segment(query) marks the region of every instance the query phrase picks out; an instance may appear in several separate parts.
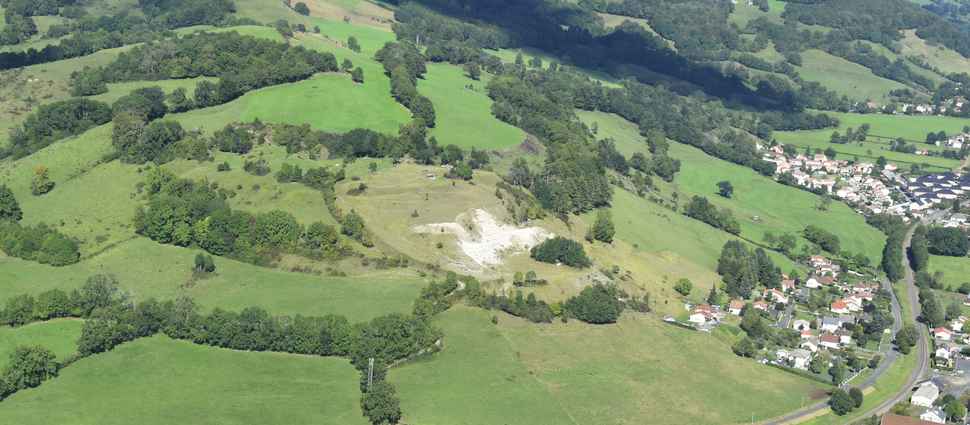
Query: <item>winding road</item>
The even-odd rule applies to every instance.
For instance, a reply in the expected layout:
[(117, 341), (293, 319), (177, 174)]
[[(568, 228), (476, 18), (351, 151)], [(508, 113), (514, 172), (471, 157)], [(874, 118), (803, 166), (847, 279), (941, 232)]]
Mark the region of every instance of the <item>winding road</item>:
[[(917, 346), (918, 363), (907, 380), (905, 385), (893, 396), (859, 416), (860, 420), (875, 415), (880, 415), (889, 411), (895, 404), (908, 398), (911, 388), (929, 373), (929, 342), (926, 332), (920, 331)], [(761, 423), (767, 425), (779, 425), (799, 423), (816, 416), (823, 410), (829, 407), (825, 400), (780, 417), (774, 418)], [(914, 282), (915, 274), (907, 259), (904, 263), (906, 267), (904, 279), (906, 286), (906, 296), (912, 309), (907, 321), (914, 324), (920, 313), (920, 306), (918, 300), (918, 291)], [(857, 387), (864, 388), (874, 385), (877, 381), (893, 363), (899, 359), (899, 353), (892, 349), (891, 345), (882, 351), (883, 360), (871, 376)], [(894, 320), (892, 328), (893, 335), (902, 328), (904, 321), (900, 304), (889, 280), (884, 278), (881, 283), (884, 289), (891, 293), (891, 307)], [(908, 251), (915, 226), (911, 226), (903, 242), (904, 253)]]
[[(910, 390), (921, 380), (929, 374), (929, 339), (927, 333), (923, 330), (923, 326), (917, 325), (919, 332), (919, 340), (917, 344), (918, 365), (912, 372), (905, 385), (900, 389), (898, 393), (864, 414), (860, 416), (864, 418), (874, 415), (880, 415), (889, 411), (895, 404), (908, 398)], [(921, 309), (918, 298), (918, 291), (915, 285), (914, 278), (915, 274), (907, 257), (905, 261), (905, 271), (906, 295), (912, 308), (910, 320), (915, 324)], [(903, 242), (904, 252), (908, 252), (913, 234), (916, 226), (911, 226)]]

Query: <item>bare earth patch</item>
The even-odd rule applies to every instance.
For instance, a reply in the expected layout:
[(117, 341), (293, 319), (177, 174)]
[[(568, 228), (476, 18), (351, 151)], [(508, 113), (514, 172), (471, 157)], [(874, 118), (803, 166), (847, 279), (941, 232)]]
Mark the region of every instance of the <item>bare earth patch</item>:
[(462, 214), (457, 217), (456, 222), (430, 224), (414, 226), (412, 230), (417, 233), (447, 233), (456, 235), (460, 249), (478, 265), (484, 268), (489, 266), (500, 265), (504, 256), (526, 251), (544, 240), (553, 237), (551, 233), (540, 227), (521, 227), (500, 223), (489, 213), (482, 209), (476, 209), (470, 214)]

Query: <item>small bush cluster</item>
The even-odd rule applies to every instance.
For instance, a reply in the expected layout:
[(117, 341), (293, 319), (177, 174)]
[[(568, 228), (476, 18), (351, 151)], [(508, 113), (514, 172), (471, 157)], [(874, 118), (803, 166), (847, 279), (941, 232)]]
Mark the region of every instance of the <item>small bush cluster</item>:
[(591, 263), (580, 243), (563, 237), (557, 237), (547, 240), (532, 248), (531, 251), (531, 257), (538, 261), (555, 264), (560, 263), (579, 268), (589, 267)]

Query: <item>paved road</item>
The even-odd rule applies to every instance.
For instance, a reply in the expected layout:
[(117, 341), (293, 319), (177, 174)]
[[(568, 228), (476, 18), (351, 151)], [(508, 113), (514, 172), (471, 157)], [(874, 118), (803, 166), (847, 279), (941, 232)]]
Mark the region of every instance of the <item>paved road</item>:
[[(929, 339), (922, 325), (917, 325), (919, 331), (919, 341), (917, 345), (917, 355), (919, 356), (917, 366), (912, 372), (906, 383), (897, 394), (864, 414), (862, 418), (886, 413), (898, 402), (908, 399), (910, 391), (918, 382), (929, 375)], [(918, 291), (914, 282), (914, 272), (910, 265), (908, 260), (905, 260), (905, 271), (906, 295), (912, 308), (910, 319), (914, 322), (919, 315), (921, 309), (918, 300)], [(908, 251), (915, 226), (911, 226), (903, 242), (904, 252)]]
[[(898, 402), (908, 398), (910, 389), (929, 372), (929, 357), (928, 340), (922, 331), (918, 347), (919, 362), (903, 388), (894, 396), (859, 417), (864, 418), (885, 413)], [(780, 425), (800, 422), (815, 415), (820, 411), (828, 407), (827, 400), (825, 400), (780, 417), (761, 422), (766, 425)], [(863, 388), (873, 385), (899, 357), (898, 353), (892, 349), (892, 343), (882, 349), (883, 359), (875, 371), (859, 387)], [(909, 319), (914, 323), (919, 314), (918, 292), (914, 283), (914, 274), (907, 261), (905, 279), (907, 290), (905, 296), (909, 299), (909, 303), (913, 308)], [(903, 324), (902, 310), (891, 284), (888, 279), (883, 279), (882, 286), (891, 294), (891, 308), (894, 319), (892, 329), (893, 335), (900, 330)], [(908, 250), (915, 226), (909, 230), (904, 241), (904, 253)]]

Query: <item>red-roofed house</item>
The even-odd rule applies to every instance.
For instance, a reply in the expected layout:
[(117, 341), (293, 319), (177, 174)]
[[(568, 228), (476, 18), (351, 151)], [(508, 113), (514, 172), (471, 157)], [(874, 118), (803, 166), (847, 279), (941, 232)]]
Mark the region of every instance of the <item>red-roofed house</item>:
[(820, 346), (832, 349), (839, 349), (841, 345), (841, 341), (838, 335), (826, 333), (827, 334), (822, 334), (819, 338), (819, 342)]
[(744, 306), (744, 301), (736, 299), (730, 301), (728, 309), (730, 313), (734, 315), (739, 316)]
[(949, 341), (952, 337), (952, 331), (951, 331), (945, 327), (938, 327), (933, 330), (934, 337), (945, 341)]
[(840, 314), (850, 314), (850, 309), (847, 303), (840, 299), (832, 302), (830, 308), (833, 313)]
[(753, 302), (753, 308), (764, 311), (768, 311), (769, 307), (768, 303), (765, 301), (761, 300)]

